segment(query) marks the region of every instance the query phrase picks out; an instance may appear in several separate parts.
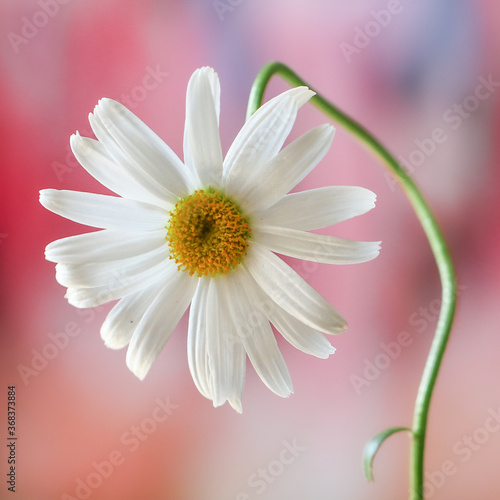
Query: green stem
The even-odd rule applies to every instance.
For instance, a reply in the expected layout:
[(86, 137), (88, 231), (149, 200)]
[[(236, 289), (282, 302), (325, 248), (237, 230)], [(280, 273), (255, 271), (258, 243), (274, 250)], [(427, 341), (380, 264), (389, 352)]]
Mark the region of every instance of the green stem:
[[(442, 285), (442, 304), (434, 338), (430, 350), (416, 398), (412, 431), (413, 437), (410, 455), (410, 500), (420, 500), (424, 498), (423, 488), (424, 478), (424, 453), (427, 422), (431, 398), (452, 326), (456, 303), (456, 280), (450, 254), (442, 233), (429, 207), (413, 181), (385, 147), (363, 127), (325, 99), (317, 92), (310, 102), (332, 119), (357, 137), (368, 149), (378, 157), (399, 183), (416, 213), (428, 239), (436, 261)], [(292, 86), (305, 86), (315, 90), (283, 63), (273, 62), (263, 67), (257, 76), (251, 89), (247, 112), (247, 118), (257, 110), (262, 103), (265, 90), (273, 75), (279, 75)]]

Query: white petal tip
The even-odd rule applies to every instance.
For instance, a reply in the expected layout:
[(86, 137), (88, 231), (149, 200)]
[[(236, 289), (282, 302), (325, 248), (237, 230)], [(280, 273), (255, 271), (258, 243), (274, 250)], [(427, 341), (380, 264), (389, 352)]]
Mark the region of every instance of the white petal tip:
[(338, 327), (338, 333), (342, 333), (346, 331), (348, 329), (348, 325), (347, 322), (344, 322), (343, 324)]
[(76, 151), (79, 147), (81, 149), (85, 144), (83, 139), (79, 133), (78, 130), (76, 133), (71, 135), (70, 138), (70, 145), (71, 149), (76, 156)]
[(109, 98), (105, 97), (104, 97), (100, 99), (99, 98), (98, 105), (104, 105), (112, 103), (117, 101), (115, 101)]
[(95, 106), (94, 111), (94, 115), (97, 115), (100, 111), (104, 111), (105, 108), (108, 107), (113, 104), (120, 104), (115, 101), (109, 98), (104, 97), (104, 98), (99, 99), (98, 104)]
[(229, 403), (231, 406), (237, 413), (242, 414), (242, 406), (241, 401), (231, 400), (229, 400)]
[(303, 87), (298, 87), (295, 89), (292, 89), (296, 91), (297, 92), (293, 94), (299, 107), (300, 107), (307, 103), (316, 93), (307, 87), (305, 86), (301, 86)]
[(316, 132), (317, 130), (318, 136), (322, 136), (324, 141), (328, 143), (329, 141), (330, 145), (328, 148), (331, 146), (331, 142), (332, 144), (336, 132), (336, 128), (332, 125), (330, 124), (324, 124), (319, 126), (315, 128)]
[(284, 92), (277, 97), (280, 99), (287, 98), (291, 98), (297, 104), (298, 108), (302, 107), (306, 103), (315, 95), (315, 92), (311, 90), (305, 86), (295, 87)]
[(118, 335), (114, 335), (112, 330), (109, 329), (105, 322), (101, 328), (100, 334), (106, 348), (112, 349), (113, 350), (117, 350), (121, 349), (125, 347), (129, 344), (130, 340), (128, 339), (124, 339)]
[(287, 398), (294, 393), (293, 385), (292, 384), (291, 380), (288, 376), (286, 381), (286, 378), (279, 383), (277, 385), (276, 383), (274, 387), (268, 386), (274, 393), (283, 398)]
[(335, 348), (328, 343), (328, 344), (321, 347), (321, 349), (317, 349), (316, 352), (312, 352), (308, 353), (311, 354), (318, 358), (323, 359), (328, 359), (329, 357), (330, 356), (336, 352), (336, 348)]
[(375, 207), (377, 199), (376, 194), (372, 191), (366, 188), (360, 187), (351, 187), (351, 189), (356, 190), (355, 194), (354, 194), (358, 208), (356, 215), (360, 215), (365, 213), (371, 210)]
[(88, 300), (75, 299), (70, 296), (67, 294), (63, 297), (66, 298), (69, 304), (79, 309), (83, 309), (95, 307), (98, 305)]
[(147, 362), (134, 359), (132, 361), (128, 355), (130, 349), (127, 353), (126, 362), (127, 366), (132, 373), (141, 381), (145, 378), (151, 367), (151, 364)]
[(157, 357), (157, 355), (152, 352), (142, 352), (138, 350), (137, 345), (133, 345), (133, 338), (126, 353), (126, 364), (130, 371), (138, 378), (142, 381), (148, 373)]
[(74, 132), (76, 133), (70, 135), (70, 143), (76, 140), (81, 138), (81, 135), (79, 131), (78, 130)]
[(118, 350), (122, 349), (128, 345), (128, 343), (123, 345), (124, 344), (117, 344), (112, 342), (114, 341), (104, 341), (104, 343), (105, 347), (110, 349), (113, 350)]
[(227, 400), (230, 405), (237, 413), (241, 414), (242, 412), (242, 407), (241, 400), (237, 399), (225, 399), (223, 400), (217, 401), (213, 400), (213, 408), (217, 408), (225, 404)]
[(52, 254), (51, 250), (47, 247), (44, 252), (44, 256), (47, 261), (52, 262), (57, 262)]
[(343, 333), (347, 330), (348, 326), (347, 322), (342, 318), (340, 318), (340, 322), (338, 319), (335, 323), (333, 323), (329, 329), (324, 332), (324, 333), (328, 334), (335, 335)]
[(57, 190), (53, 189), (44, 189), (39, 192), (39, 201), (45, 208), (49, 209), (47, 205), (49, 204), (52, 197), (52, 194)]
[(196, 70), (194, 74), (204, 74), (212, 76), (212, 75), (216, 75), (216, 73), (214, 69), (212, 67), (208, 66), (204, 66)]
[(336, 352), (336, 348), (335, 348), (332, 346), (331, 345), (327, 352), (325, 352), (326, 356), (325, 355), (325, 359), (328, 358), (328, 357)]
[(381, 241), (377, 241), (379, 242), (371, 242), (371, 247), (370, 258), (367, 259), (368, 261), (373, 259), (377, 257), (379, 254), (381, 250)]
[(358, 243), (356, 251), (356, 255), (350, 262), (346, 262), (346, 264), (356, 264), (361, 263), (368, 262), (374, 259), (379, 255), (381, 248), (381, 242), (356, 242)]

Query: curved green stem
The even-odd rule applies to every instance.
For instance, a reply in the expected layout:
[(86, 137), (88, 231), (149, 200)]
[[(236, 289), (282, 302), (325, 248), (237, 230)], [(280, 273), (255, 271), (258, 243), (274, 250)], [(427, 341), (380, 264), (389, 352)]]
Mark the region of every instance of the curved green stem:
[[(456, 280), (450, 254), (442, 233), (429, 207), (413, 181), (385, 147), (363, 127), (325, 99), (317, 92), (310, 102), (332, 119), (353, 134), (373, 153), (379, 158), (399, 183), (416, 213), (428, 239), (436, 261), (442, 285), (442, 303), (435, 334), (421, 380), (416, 399), (412, 429), (413, 438), (411, 447), (410, 482), (410, 500), (421, 500), (425, 497), (423, 492), (424, 466), (424, 453), (427, 422), (431, 398), (452, 326), (456, 303)], [(265, 90), (273, 75), (279, 75), (292, 86), (305, 86), (315, 90), (283, 63), (273, 62), (263, 67), (257, 76), (251, 89), (247, 112), (247, 118), (256, 111), (262, 103)]]

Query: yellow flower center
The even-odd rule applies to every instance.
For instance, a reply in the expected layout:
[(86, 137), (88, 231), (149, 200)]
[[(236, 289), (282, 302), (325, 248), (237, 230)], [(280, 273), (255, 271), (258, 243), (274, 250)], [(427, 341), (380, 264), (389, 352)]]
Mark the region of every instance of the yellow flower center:
[(213, 276), (225, 274), (236, 267), (245, 257), (247, 250), (250, 230), (248, 222), (234, 202), (219, 191), (210, 187), (203, 190), (199, 190), (177, 202), (174, 209), (170, 213), (166, 238), (170, 247), (170, 258), (175, 260), (178, 265), (178, 269), (188, 271), (190, 275), (196, 274), (201, 277), (207, 275)]

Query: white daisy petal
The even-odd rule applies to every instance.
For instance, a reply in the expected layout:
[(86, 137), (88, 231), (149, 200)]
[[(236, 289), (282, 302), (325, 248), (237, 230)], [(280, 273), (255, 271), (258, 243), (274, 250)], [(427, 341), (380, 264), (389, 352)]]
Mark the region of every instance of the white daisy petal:
[(256, 221), (266, 225), (286, 227), (293, 229), (309, 231), (333, 225), (365, 213), (375, 207), (376, 195), (368, 189), (352, 186), (328, 186), (301, 192), (288, 194), (266, 210), (252, 218)]
[(157, 357), (190, 304), (196, 289), (197, 279), (184, 272), (175, 272), (165, 284), (143, 316), (132, 337), (127, 351), (126, 362), (130, 370), (141, 380), (145, 377), (151, 366)]
[(78, 288), (87, 288), (102, 287), (120, 280), (127, 281), (135, 276), (145, 272), (152, 266), (163, 263), (168, 262), (169, 258), (168, 243), (165, 241), (164, 245), (153, 250), (139, 255), (110, 262), (86, 263), (82, 264), (68, 263), (58, 263), (56, 266), (56, 278), (59, 283), (65, 287)]
[(248, 176), (243, 185), (240, 180), (238, 187), (238, 202), (248, 211), (254, 212), (266, 209), (280, 199), (305, 177), (323, 158), (330, 148), (334, 134), (334, 128), (329, 124), (319, 126), (304, 134), (279, 152), (275, 157), (265, 164), (257, 164), (252, 167), (252, 175)]
[(162, 200), (152, 194), (150, 190), (143, 188), (128, 171), (111, 159), (110, 155), (104, 145), (98, 141), (90, 138), (81, 137), (78, 132), (70, 137), (70, 142), (71, 148), (76, 158), (83, 167), (96, 179), (104, 186), (122, 197), (143, 201), (156, 204)]
[(252, 238), (254, 242), (264, 246), (273, 251), (288, 256), (320, 263), (337, 264), (352, 264), (366, 262), (373, 259), (379, 254), (380, 242), (362, 242), (286, 228), (273, 226), (260, 226), (252, 231)]
[(168, 192), (135, 162), (120, 146), (106, 128), (97, 115), (90, 113), (89, 119), (92, 129), (100, 144), (104, 146), (105, 152), (110, 158), (119, 168), (118, 176), (124, 176), (131, 179), (137, 187), (137, 192), (133, 199), (137, 199), (159, 205), (159, 206), (172, 205), (166, 200), (171, 198)]
[(163, 282), (161, 282), (122, 298), (111, 310), (107, 316), (101, 327), (101, 336), (107, 348), (116, 349), (120, 349), (128, 345), (133, 334), (144, 314), (158, 293), (159, 289), (163, 286)]
[(268, 296), (287, 312), (305, 324), (322, 332), (334, 334), (340, 333), (346, 329), (347, 325), (345, 321), (333, 307), (286, 263), (270, 251), (258, 245), (252, 245), (248, 256), (243, 264), (248, 270), (257, 283)]
[(218, 124), (220, 103), (220, 85), (218, 77), (212, 68), (205, 67), (195, 71), (188, 84), (186, 102), (186, 115), (184, 135), (184, 160), (186, 165), (191, 171), (194, 177), (199, 178), (199, 184), (195, 187), (200, 188), (208, 186), (220, 186), (222, 178), (222, 165), (223, 161)]
[(188, 336), (187, 340), (188, 364), (193, 380), (200, 393), (208, 399), (212, 399), (211, 387), (208, 364), (207, 354), (207, 336), (206, 331), (207, 319), (207, 300), (209, 280), (201, 278), (198, 282), (198, 286), (193, 298), (189, 313)]
[(230, 311), (233, 323), (237, 326), (236, 330), (242, 343), (255, 370), (266, 386), (281, 397), (288, 397), (293, 391), (290, 375), (278, 346), (269, 322), (266, 317), (261, 314), (259, 308), (260, 297), (256, 289), (256, 285), (251, 276), (242, 268), (228, 276), (226, 282), (230, 287), (231, 294), (229, 302), (231, 306)]
[(244, 125), (232, 144), (224, 160), (224, 186), (228, 194), (237, 198), (241, 195), (252, 189), (257, 185), (262, 185), (263, 168), (280, 150), (292, 127), (299, 108), (315, 93), (304, 87), (298, 87), (283, 93), (266, 103), (253, 114)]
[(166, 209), (134, 200), (98, 194), (64, 190), (45, 189), (40, 192), (40, 203), (47, 209), (66, 218), (79, 223), (98, 228), (134, 231), (152, 231), (160, 229), (165, 226), (168, 220), (168, 213)]
[(151, 251), (165, 244), (165, 229), (156, 231), (144, 232), (130, 232), (111, 230), (102, 230), (68, 237), (53, 241), (45, 248), (45, 256), (48, 261), (55, 262), (72, 263), (107, 262), (135, 256)]
[(284, 338), (292, 345), (296, 348), (308, 354), (325, 359), (329, 357), (329, 355), (334, 353), (336, 349), (329, 343), (324, 334), (304, 324), (289, 314), (277, 305), (275, 307), (271, 307), (267, 312), (268, 317), (271, 322)]
[(231, 319), (230, 313), (232, 293), (232, 288), (224, 286), (224, 281), (216, 280), (210, 280), (207, 304), (207, 340), (206, 351), (211, 378), (212, 389), (211, 390), (214, 406), (221, 406), (227, 399), (233, 407), (241, 414), (241, 397), (245, 381), (246, 361), (245, 349), (241, 343), (236, 341), (237, 334), (235, 326)]
[(188, 361), (191, 373), (198, 389), (205, 397), (213, 400), (214, 406), (221, 406), (227, 399), (236, 411), (241, 412), (241, 396), (244, 384), (246, 365), (246, 354), (237, 334), (229, 313), (228, 299), (223, 281), (201, 278), (191, 306), (188, 333)]
[(71, 305), (80, 308), (86, 308), (95, 307), (123, 297), (154, 285), (156, 283), (167, 279), (170, 273), (177, 272), (177, 267), (172, 261), (167, 259), (149, 267), (147, 270), (125, 277), (118, 271), (114, 277), (115, 279), (104, 285), (90, 288), (76, 287), (69, 287), (66, 293), (65, 297)]
[[(241, 414), (243, 410), (242, 408), (241, 395), (237, 397), (235, 395), (227, 400), (231, 406), (236, 412)], [(243, 355), (243, 367), (240, 371), (241, 375), (242, 382), (241, 383), (241, 393), (243, 392), (246, 370), (246, 353), (242, 347), (241, 351)], [(234, 386), (238, 385), (236, 381), (234, 381)]]
[(134, 162), (138, 168), (144, 171), (158, 183), (168, 195), (167, 201), (174, 204), (176, 199), (183, 197), (188, 193), (190, 183), (187, 171), (181, 161), (169, 147), (148, 127), (137, 117), (120, 103), (111, 99), (104, 98), (100, 100), (94, 111), (94, 115), (96, 115), (119, 146)]

